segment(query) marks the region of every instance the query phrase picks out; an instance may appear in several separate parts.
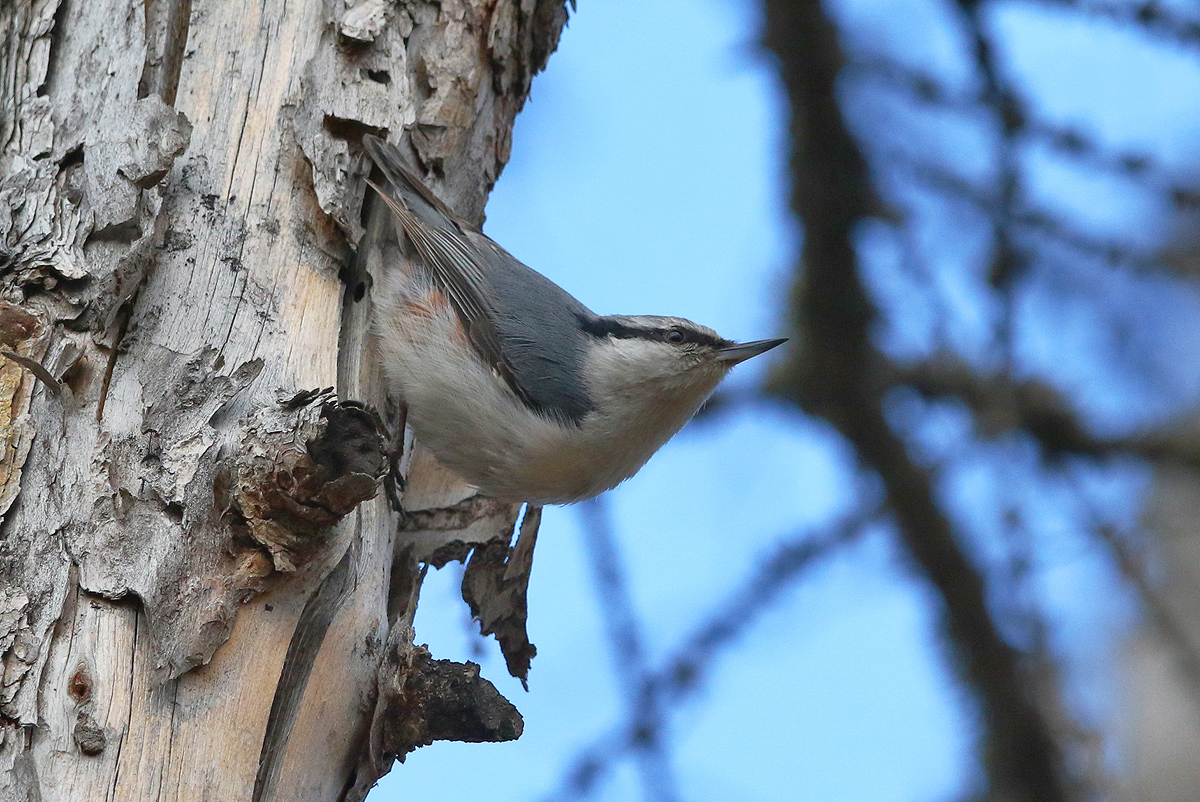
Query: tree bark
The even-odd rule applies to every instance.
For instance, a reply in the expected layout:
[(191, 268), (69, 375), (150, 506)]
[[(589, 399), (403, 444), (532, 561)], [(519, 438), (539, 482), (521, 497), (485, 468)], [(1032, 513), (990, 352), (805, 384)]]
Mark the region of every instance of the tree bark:
[(112, 799), (360, 800), (396, 757), (431, 739), (487, 740), (517, 737), (521, 718), (471, 666), (435, 660), (411, 640), (422, 567), (489, 551), (470, 565), (472, 608), (503, 640), (515, 672), (533, 651), (524, 635), (524, 591), (538, 515), (526, 514), (519, 549), (509, 548), (518, 509), (476, 497), (409, 442), (372, 359), (370, 292), (373, 251), (355, 248), (380, 213), (364, 197), (361, 133), (391, 134), (459, 214), (480, 221), (487, 193), (509, 155), (512, 122), (567, 19), (562, 0), (328, 0), (324, 3), (163, 0), (13, 0), (0, 6), (0, 347), (0, 642), (0, 800)]

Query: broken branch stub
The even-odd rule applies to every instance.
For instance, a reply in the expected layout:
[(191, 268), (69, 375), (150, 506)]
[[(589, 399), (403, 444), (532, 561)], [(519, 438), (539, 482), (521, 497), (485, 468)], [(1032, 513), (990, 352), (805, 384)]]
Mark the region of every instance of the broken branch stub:
[(291, 572), (306, 562), (325, 542), (337, 522), (361, 502), (374, 497), (387, 466), (384, 437), (376, 428), (375, 419), (363, 406), (354, 402), (327, 402), (317, 408), (311, 405), (298, 410), (266, 409), (256, 414), (241, 440), (241, 451), (224, 462), (214, 483), (214, 497), (224, 518), (235, 528), (243, 528), (250, 538), (268, 550), (276, 571)]
[(523, 719), (514, 706), (498, 692), (491, 682), (481, 677), (478, 664), (433, 659), (425, 646), (413, 646), (395, 653), (380, 672), (384, 712), (379, 744), (383, 755), (393, 755), (402, 762), (407, 754), (416, 748), (440, 740), (467, 742), (503, 742), (517, 739), (523, 731)]

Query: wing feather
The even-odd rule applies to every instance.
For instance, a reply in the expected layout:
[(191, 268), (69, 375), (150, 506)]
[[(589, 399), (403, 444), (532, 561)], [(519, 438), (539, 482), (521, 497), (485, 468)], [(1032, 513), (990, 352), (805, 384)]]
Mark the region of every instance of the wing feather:
[(596, 316), (557, 285), (521, 263), (489, 239), (459, 219), (403, 166), (400, 154), (393, 146), (367, 134), (362, 141), (388, 181), (384, 187), (367, 180), (393, 212), (438, 287), (446, 294), (464, 326), (471, 344), (482, 360), (497, 372), (530, 409), (564, 421), (579, 422), (592, 408), (592, 402), (579, 376), (581, 365), (580, 321)]
[(375, 189), (397, 216), (406, 234), (413, 243), (437, 285), (447, 296), (463, 323), (472, 346), (483, 360), (502, 375), (518, 395), (524, 398), (526, 394), (517, 381), (504, 355), (498, 331), (484, 295), (482, 273), (476, 260), (462, 242), (446, 231), (428, 227), (401, 202), (392, 197), (385, 189), (370, 181), (370, 185)]

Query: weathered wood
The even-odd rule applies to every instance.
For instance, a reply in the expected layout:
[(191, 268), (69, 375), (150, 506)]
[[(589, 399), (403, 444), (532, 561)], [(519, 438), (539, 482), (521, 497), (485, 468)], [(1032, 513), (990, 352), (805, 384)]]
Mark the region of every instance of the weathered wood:
[[(12, 0), (0, 6), (0, 345), (15, 358), (0, 358), (0, 645), (0, 799), (220, 799), (225, 800), (360, 799), (397, 755), (432, 738), (515, 737), (520, 724), (469, 667), (448, 665), (414, 649), (411, 628), (423, 562), (465, 557), (478, 544), (508, 550), (517, 509), (480, 500), (408, 443), (372, 360), (370, 278), (378, 255), (353, 253), (364, 232), (363, 198), (362, 132), (390, 135), (428, 172), (431, 186), (463, 215), (476, 220), (509, 152), (512, 122), (567, 19), (562, 0), (327, 1), (322, 3), (162, 0)], [(522, 623), (532, 523), (500, 599), (484, 598), (487, 609)], [(403, 503), (425, 523), (404, 525), (378, 479), (393, 462), (409, 475)]]

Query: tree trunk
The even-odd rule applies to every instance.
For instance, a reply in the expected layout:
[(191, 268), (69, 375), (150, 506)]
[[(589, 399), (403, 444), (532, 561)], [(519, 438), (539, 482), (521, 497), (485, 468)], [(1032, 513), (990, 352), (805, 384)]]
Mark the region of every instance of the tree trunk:
[(526, 513), (518, 549), (508, 546), (519, 510), (475, 496), (409, 443), (371, 357), (370, 248), (355, 248), (380, 213), (364, 195), (361, 133), (391, 134), (459, 214), (480, 220), (486, 196), (508, 156), (512, 122), (567, 19), (562, 0), (329, 0), (323, 3), (162, 0), (10, 0), (0, 7), (0, 341), (0, 502), (1, 800), (360, 800), (395, 757), (433, 739), (485, 740), (517, 737), (521, 718), (471, 666), (434, 660), (411, 640), (421, 565), (471, 557), (463, 592), (488, 631), (498, 632), (512, 671), (522, 676), (533, 650), (524, 636), (524, 591), (538, 515)]

